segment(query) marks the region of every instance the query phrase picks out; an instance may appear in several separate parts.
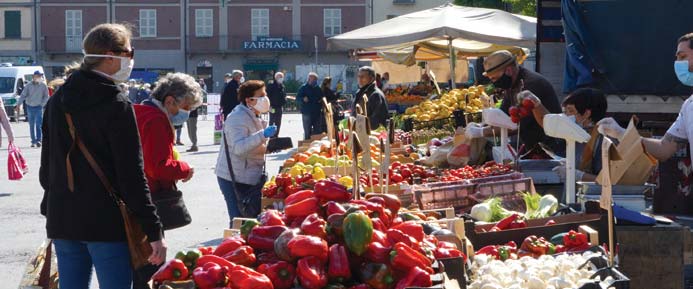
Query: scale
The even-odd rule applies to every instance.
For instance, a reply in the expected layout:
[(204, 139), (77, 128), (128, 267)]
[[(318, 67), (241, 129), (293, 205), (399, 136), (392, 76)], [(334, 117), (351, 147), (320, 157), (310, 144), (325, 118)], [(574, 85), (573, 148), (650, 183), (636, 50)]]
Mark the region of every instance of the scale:
[(567, 204), (572, 204), (576, 203), (576, 182), (575, 178), (576, 166), (576, 149), (575, 144), (576, 142), (585, 143), (589, 140), (591, 136), (573, 120), (562, 114), (548, 114), (544, 116), (543, 123), (544, 132), (551, 137), (564, 139), (566, 142), (566, 170), (565, 193), (565, 199)]
[(501, 110), (496, 108), (488, 108), (483, 110), (482, 111), (482, 119), (484, 123), (492, 127), (496, 127), (500, 128), (501, 135), (500, 144), (499, 146), (494, 146), (492, 151), (494, 160), (498, 163), (502, 163), (506, 160), (514, 160), (515, 158), (510, 150), (508, 130), (517, 130), (517, 124), (512, 122), (511, 118)]

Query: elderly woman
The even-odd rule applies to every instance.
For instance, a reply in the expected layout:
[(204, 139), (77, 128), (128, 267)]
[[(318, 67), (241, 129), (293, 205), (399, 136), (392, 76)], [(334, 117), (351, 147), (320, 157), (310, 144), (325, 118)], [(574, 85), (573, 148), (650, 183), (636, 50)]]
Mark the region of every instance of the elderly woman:
[[(238, 93), (238, 99), (240, 103), (228, 116), (224, 124), (222, 143), (216, 167), (216, 173), (219, 185), (226, 201), (229, 216), (230, 220), (241, 215), (237, 200), (237, 191), (244, 191), (262, 181), (262, 177), (265, 164), (264, 155), (266, 151), (266, 141), (276, 133), (276, 126), (267, 126), (267, 122), (261, 119), (260, 115), (268, 112), (270, 108), (270, 102), (265, 90), (265, 84), (261, 81), (252, 80), (241, 84)], [(259, 207), (259, 191), (256, 205)], [(230, 167), (234, 167), (232, 173)]]
[(100, 24), (91, 29), (83, 40), (84, 59), (79, 70), (72, 73), (65, 83), (47, 103), (43, 125), (45, 136), (41, 154), (40, 183), (44, 190), (41, 212), (46, 218), (47, 237), (53, 240), (58, 261), (59, 288), (88, 289), (94, 267), (101, 289), (131, 288), (132, 282), (132, 270), (123, 217), (118, 207), (74, 140), (68, 125), (68, 115), (74, 125), (74, 136), (86, 147), (113, 187), (141, 226), (152, 246), (153, 252), (149, 259), (152, 264), (160, 264), (166, 259), (166, 248), (163, 238), (162, 226), (151, 199), (144, 172), (141, 146), (134, 112), (126, 92), (119, 90), (118, 84), (126, 82), (134, 64), (134, 51), (131, 46), (131, 30), (119, 24)]

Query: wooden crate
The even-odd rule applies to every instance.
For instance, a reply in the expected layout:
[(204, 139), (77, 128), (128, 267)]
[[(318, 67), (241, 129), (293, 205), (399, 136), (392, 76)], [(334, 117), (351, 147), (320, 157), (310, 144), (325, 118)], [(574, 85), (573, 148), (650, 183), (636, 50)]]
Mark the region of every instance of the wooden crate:
[(261, 202), (261, 207), (263, 210), (266, 209), (273, 209), (281, 211), (285, 210), (284, 209), (284, 199), (280, 198), (268, 198), (262, 197)]

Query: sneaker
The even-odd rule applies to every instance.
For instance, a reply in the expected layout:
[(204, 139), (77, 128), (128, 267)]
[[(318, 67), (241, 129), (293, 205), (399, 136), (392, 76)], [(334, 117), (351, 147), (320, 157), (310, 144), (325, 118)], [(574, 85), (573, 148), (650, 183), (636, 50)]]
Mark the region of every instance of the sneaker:
[(176, 145), (179, 146), (184, 146), (184, 144), (180, 141), (176, 141)]
[(32, 143), (31, 146), (32, 148), (36, 147), (36, 144)]
[(198, 147), (194, 145), (192, 146), (190, 146), (192, 147), (185, 152), (198, 152)]
[(36, 145), (36, 147), (40, 148), (41, 146), (41, 142), (37, 142)]

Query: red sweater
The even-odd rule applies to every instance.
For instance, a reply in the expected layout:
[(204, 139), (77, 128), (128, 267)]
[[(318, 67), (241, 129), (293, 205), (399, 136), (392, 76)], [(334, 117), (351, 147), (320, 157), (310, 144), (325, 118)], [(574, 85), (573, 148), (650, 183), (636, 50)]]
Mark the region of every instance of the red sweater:
[(136, 116), (138, 128), (142, 145), (144, 164), (144, 170), (151, 192), (155, 193), (164, 189), (172, 189), (176, 181), (184, 179), (189, 175), (190, 167), (187, 163), (175, 160), (173, 155), (174, 135), (174, 131), (166, 114), (158, 108), (151, 106), (150, 105), (133, 105)]

